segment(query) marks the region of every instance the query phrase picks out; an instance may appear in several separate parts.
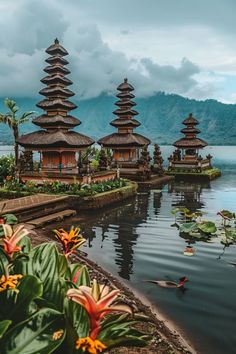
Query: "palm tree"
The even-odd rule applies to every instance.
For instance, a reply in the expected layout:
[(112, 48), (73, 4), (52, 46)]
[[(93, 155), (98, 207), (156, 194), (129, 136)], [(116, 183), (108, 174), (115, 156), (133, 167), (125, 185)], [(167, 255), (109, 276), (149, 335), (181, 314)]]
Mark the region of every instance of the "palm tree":
[(0, 112), (0, 123), (4, 123), (8, 125), (11, 130), (12, 130), (14, 138), (15, 163), (16, 170), (18, 166), (19, 154), (19, 146), (17, 140), (19, 137), (19, 125), (24, 124), (24, 123), (29, 121), (30, 115), (31, 117), (33, 113), (34, 115), (34, 111), (25, 112), (20, 116), (19, 117), (17, 113), (19, 109), (16, 104), (16, 102), (10, 99), (6, 98), (4, 101), (5, 106), (10, 110), (5, 114), (1, 114)]

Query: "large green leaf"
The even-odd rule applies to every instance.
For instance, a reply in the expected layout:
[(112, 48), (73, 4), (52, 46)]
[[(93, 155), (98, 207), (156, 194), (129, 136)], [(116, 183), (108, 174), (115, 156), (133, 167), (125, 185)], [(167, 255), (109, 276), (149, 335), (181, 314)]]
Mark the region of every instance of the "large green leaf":
[(216, 232), (217, 230), (215, 223), (210, 221), (204, 221), (202, 222), (197, 224), (199, 230), (204, 233), (208, 234), (212, 234)]
[(13, 225), (18, 223), (18, 221), (17, 217), (13, 214), (5, 214), (1, 216), (4, 217), (6, 224)]
[(65, 276), (67, 272), (68, 266), (68, 262), (64, 254), (58, 254), (58, 258), (59, 274), (61, 277), (65, 277)]
[(187, 233), (194, 232), (192, 231), (197, 231), (197, 223), (195, 222), (187, 222), (189, 223), (184, 223), (180, 225), (180, 232)]
[(88, 269), (85, 265), (81, 264), (70, 264), (67, 274), (67, 275), (71, 281), (72, 281), (78, 286), (82, 285), (89, 286), (90, 286), (90, 278), (89, 274)]
[(20, 246), (22, 250), (22, 252), (26, 253), (27, 254), (31, 251), (32, 247), (31, 240), (28, 236), (24, 236), (17, 244), (17, 246)]
[[(22, 272), (25, 274), (31, 274), (36, 276), (42, 281), (43, 285), (43, 298), (50, 302), (54, 303), (57, 307), (57, 309), (62, 310), (63, 306), (64, 299), (66, 291), (66, 285), (64, 277), (60, 277), (60, 272), (64, 273), (64, 260), (62, 260), (61, 256), (59, 261), (59, 255), (55, 243), (46, 243), (40, 245), (36, 247), (28, 254), (29, 258), (28, 262), (22, 262)], [(63, 266), (60, 264), (63, 262)]]
[[(63, 342), (65, 335), (65, 320), (63, 314), (54, 310), (50, 309), (41, 309), (25, 321), (21, 322), (8, 331), (0, 342), (1, 353), (12, 354), (48, 354), (53, 352)], [(62, 334), (60, 338), (56, 339), (54, 333), (63, 330)]]
[(30, 311), (30, 306), (33, 300), (38, 297), (42, 295), (43, 288), (40, 280), (34, 276), (30, 275), (26, 275), (20, 280), (18, 288), (18, 292), (9, 289), (4, 291), (0, 292), (0, 302), (2, 306), (0, 308), (0, 319), (9, 319), (18, 322), (26, 318)]
[(12, 321), (10, 320), (2, 320), (4, 321), (0, 321), (0, 339), (2, 338), (4, 334), (7, 330), (10, 325), (11, 325)]
[(76, 332), (78, 337), (82, 338), (87, 336), (89, 332), (89, 318), (87, 314), (87, 313), (82, 306), (75, 302), (66, 298), (65, 300), (64, 307), (67, 319), (72, 328), (73, 327)]
[(127, 315), (119, 315), (115, 314), (109, 316), (104, 320), (102, 324), (102, 328), (98, 336), (98, 338), (110, 348), (113, 347), (119, 346), (123, 344), (126, 346), (128, 345), (141, 346), (146, 346), (147, 342), (152, 337), (141, 332), (133, 327), (137, 322), (137, 321), (127, 319)]
[(7, 266), (9, 263), (8, 259), (3, 249), (0, 246), (0, 276), (4, 274), (5, 274), (5, 270)]

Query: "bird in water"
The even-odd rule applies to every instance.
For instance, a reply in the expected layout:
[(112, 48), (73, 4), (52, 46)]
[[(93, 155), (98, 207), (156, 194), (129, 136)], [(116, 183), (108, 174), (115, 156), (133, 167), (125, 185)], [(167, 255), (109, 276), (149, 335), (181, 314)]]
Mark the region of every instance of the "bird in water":
[(185, 284), (188, 280), (189, 279), (185, 276), (180, 278), (179, 277), (179, 282), (177, 282), (166, 280), (168, 281), (160, 280), (161, 281), (155, 280), (145, 280), (145, 282), (148, 282), (156, 284), (160, 286), (160, 287), (167, 288), (183, 288)]

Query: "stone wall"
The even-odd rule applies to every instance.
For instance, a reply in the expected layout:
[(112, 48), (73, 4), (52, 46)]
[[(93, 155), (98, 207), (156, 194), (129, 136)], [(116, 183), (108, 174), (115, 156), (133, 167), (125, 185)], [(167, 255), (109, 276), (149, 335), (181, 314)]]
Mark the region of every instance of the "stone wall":
[(69, 204), (70, 208), (76, 209), (77, 211), (86, 210), (93, 210), (97, 209), (116, 203), (121, 202), (126, 199), (135, 196), (137, 192), (137, 185), (135, 182), (131, 182), (126, 186), (115, 190), (97, 194), (93, 196), (89, 196), (81, 198), (82, 197), (76, 196), (69, 196)]

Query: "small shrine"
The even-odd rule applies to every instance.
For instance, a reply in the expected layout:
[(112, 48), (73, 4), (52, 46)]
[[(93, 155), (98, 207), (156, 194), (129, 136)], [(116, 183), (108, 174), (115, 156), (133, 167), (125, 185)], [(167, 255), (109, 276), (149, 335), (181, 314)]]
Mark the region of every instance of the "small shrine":
[(52, 173), (55, 172), (62, 174), (77, 174), (79, 162), (81, 159), (81, 154), (87, 147), (91, 146), (94, 142), (91, 138), (74, 131), (74, 128), (82, 123), (76, 118), (68, 113), (78, 107), (68, 99), (75, 94), (68, 88), (73, 82), (65, 76), (71, 73), (65, 66), (69, 63), (64, 57), (69, 54), (61, 45), (56, 38), (54, 43), (46, 49), (46, 53), (50, 56), (45, 60), (49, 64), (44, 70), (47, 75), (40, 81), (47, 86), (39, 91), (45, 98), (36, 105), (47, 112), (33, 119), (33, 123), (42, 129), (28, 134), (23, 135), (18, 139), (18, 143), (24, 148), (27, 156), (27, 152), (35, 151), (40, 153), (40, 172)]
[[(212, 157), (209, 153), (206, 157), (202, 157), (200, 153), (204, 147), (208, 145), (208, 143), (196, 136), (200, 133), (200, 130), (196, 127), (199, 123), (197, 119), (193, 117), (192, 113), (188, 114), (190, 115), (181, 123), (185, 126), (181, 131), (185, 136), (176, 141), (173, 145), (176, 149), (168, 159), (169, 161), (169, 166), (168, 170), (170, 174), (181, 174), (192, 173), (197, 175), (200, 174), (208, 174), (213, 176), (212, 172), (213, 170), (218, 173), (219, 170), (212, 168)], [(216, 178), (219, 174), (218, 174), (212, 178)]]
[(164, 174), (164, 170), (163, 165), (164, 159), (162, 157), (161, 151), (159, 146), (158, 144), (154, 144), (153, 158), (153, 162), (152, 171), (160, 176), (162, 176)]
[(141, 125), (134, 117), (139, 113), (132, 108), (137, 104), (132, 99), (136, 96), (131, 92), (134, 91), (134, 87), (129, 83), (127, 79), (124, 79), (124, 82), (120, 84), (117, 88), (119, 92), (116, 96), (119, 100), (114, 104), (119, 107), (112, 113), (118, 117), (109, 124), (115, 127), (118, 131), (102, 138), (97, 142), (103, 147), (101, 148), (112, 149), (113, 154), (111, 163), (112, 167), (117, 167), (120, 169), (121, 175), (127, 175), (130, 173), (135, 173), (139, 166), (139, 161), (141, 157), (141, 151), (150, 144), (150, 140), (147, 138), (139, 134), (134, 132), (134, 129)]

